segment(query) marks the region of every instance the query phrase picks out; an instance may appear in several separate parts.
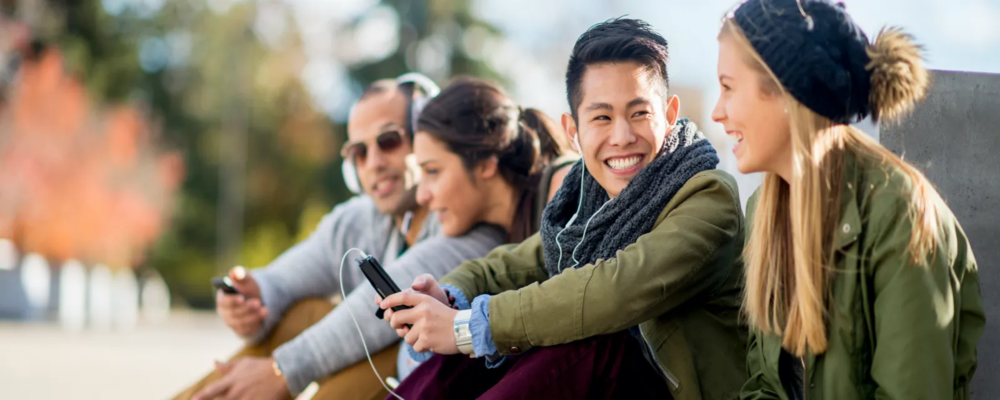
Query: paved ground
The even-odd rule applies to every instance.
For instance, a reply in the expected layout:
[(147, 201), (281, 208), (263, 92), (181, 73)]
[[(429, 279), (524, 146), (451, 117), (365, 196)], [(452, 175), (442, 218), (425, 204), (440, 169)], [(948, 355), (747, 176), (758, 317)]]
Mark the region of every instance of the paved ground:
[(28, 324), (12, 321), (0, 321), (0, 399), (97, 399), (104, 400), (127, 399), (166, 399), (210, 370), (214, 358), (224, 359), (236, 350), (241, 342), (210, 313), (177, 312), (172, 315), (167, 323), (156, 326), (140, 326), (129, 332), (93, 332), (67, 333), (54, 324)]

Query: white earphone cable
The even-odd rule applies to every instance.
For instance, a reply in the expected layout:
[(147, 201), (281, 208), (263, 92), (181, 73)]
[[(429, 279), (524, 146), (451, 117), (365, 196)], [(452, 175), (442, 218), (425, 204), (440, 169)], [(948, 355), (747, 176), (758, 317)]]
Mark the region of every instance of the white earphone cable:
[(347, 256), (353, 251), (359, 252), (364, 258), (368, 255), (361, 250), (356, 248), (350, 248), (343, 256), (341, 260), (339, 272), (339, 277), (341, 293), (345, 300), (342, 304), (348, 311), (356, 327), (362, 342), (368, 361), (383, 387), (391, 394), (399, 400), (406, 400), (396, 394), (393, 390), (389, 388), (384, 379), (381, 377), (374, 364), (372, 358), (365, 342), (364, 335), (356, 318), (350, 308), (346, 303), (347, 293), (344, 289), (343, 280), (343, 269)]

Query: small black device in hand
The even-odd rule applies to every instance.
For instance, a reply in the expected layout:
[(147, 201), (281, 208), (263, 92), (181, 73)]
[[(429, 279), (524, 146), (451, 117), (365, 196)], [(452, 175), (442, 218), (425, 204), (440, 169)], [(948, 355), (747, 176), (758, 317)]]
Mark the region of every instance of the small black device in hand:
[[(357, 260), (360, 268), (377, 293), (384, 299), (389, 296), (401, 291), (395, 283), (373, 256), (367, 255), (365, 258)], [(392, 311), (398, 311), (413, 308), (409, 306), (401, 305), (392, 307)], [(383, 319), (384, 310), (378, 307), (376, 315), (379, 319)], [(406, 326), (413, 328), (410, 324)]]
[(211, 280), (213, 286), (216, 290), (220, 290), (229, 295), (235, 295), (241, 293), (233, 287), (230, 279), (227, 275), (223, 277), (216, 277)]

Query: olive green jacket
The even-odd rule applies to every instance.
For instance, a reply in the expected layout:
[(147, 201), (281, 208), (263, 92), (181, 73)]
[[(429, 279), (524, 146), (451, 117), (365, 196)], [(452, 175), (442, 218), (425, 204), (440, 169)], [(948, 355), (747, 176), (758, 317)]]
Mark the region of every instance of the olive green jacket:
[(494, 250), (486, 258), (465, 263), (442, 279), (442, 283), (457, 286), (470, 300), (480, 294), (493, 294), (489, 304), (489, 320), (494, 343), (502, 354), (516, 354), (537, 346), (556, 345), (639, 326), (647, 348), (652, 351), (674, 399), (735, 399), (747, 375), (744, 365), (748, 331), (739, 321), (742, 283), (743, 220), (736, 183), (732, 177), (723, 171), (711, 170), (694, 175), (675, 195), (659, 215), (652, 230), (616, 254), (615, 258), (572, 269), (550, 278), (544, 264), (541, 236), (537, 234), (518, 245), (507, 245)]
[[(892, 399), (968, 399), (968, 386), (976, 367), (976, 345), (984, 329), (985, 321), (976, 263), (966, 237), (951, 211), (942, 203), (934, 204), (938, 214), (938, 245), (928, 264), (912, 264), (907, 248), (911, 235), (911, 219), (907, 216), (913, 185), (905, 173), (881, 161), (847, 153), (844, 162), (840, 218), (835, 237), (835, 266), (829, 290), (830, 307), (827, 318), (828, 348), (824, 355), (806, 355), (804, 373), (805, 397), (809, 400)], [(779, 378), (778, 363), (781, 347), (780, 336), (751, 334), (747, 363), (750, 376), (741, 393), (742, 399), (789, 399)], [(752, 225), (757, 193), (748, 202), (747, 226)]]

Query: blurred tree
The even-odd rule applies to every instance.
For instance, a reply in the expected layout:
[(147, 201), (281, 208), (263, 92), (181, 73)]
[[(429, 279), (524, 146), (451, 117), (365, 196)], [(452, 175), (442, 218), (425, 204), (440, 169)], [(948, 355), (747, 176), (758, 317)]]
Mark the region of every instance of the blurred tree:
[[(350, 104), (364, 86), (375, 80), (417, 69), (444, 84), (449, 76), (465, 74), (499, 78), (487, 65), (461, 51), (463, 33), (471, 27), (497, 33), (472, 15), (468, 0), (316, 2), (171, 0), (166, 1), (98, 0), (0, 0), (0, 11), (23, 20), (30, 13), (32, 33), (42, 44), (62, 48), (69, 70), (82, 79), (89, 93), (99, 101), (140, 105), (154, 115), (166, 145), (182, 151), (186, 173), (172, 223), (151, 251), (145, 265), (159, 270), (176, 296), (195, 306), (210, 307), (214, 299), (207, 280), (238, 262), (254, 268), (266, 263), (312, 231), (322, 214), (349, 196), (340, 179), (338, 148), (346, 136), (344, 123)], [(350, 13), (335, 8), (351, 7)]]

